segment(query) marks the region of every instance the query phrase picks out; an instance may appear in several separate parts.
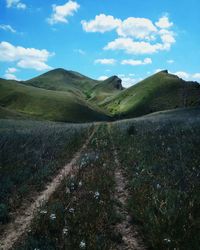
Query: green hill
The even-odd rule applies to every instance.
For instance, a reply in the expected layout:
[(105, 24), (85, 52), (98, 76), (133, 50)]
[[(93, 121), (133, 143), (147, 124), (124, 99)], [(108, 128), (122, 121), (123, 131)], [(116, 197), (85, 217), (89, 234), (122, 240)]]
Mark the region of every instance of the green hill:
[(104, 81), (100, 81), (92, 79), (77, 72), (73, 71), (69, 71), (59, 68), (58, 69), (52, 70), (48, 72), (30, 80), (22, 82), (22, 84), (32, 86), (49, 90), (62, 91), (69, 92), (78, 96), (81, 98), (88, 100), (89, 99), (101, 100), (108, 96), (113, 95), (117, 92), (122, 89), (121, 80), (116, 76), (111, 77)]
[(72, 93), (63, 91), (55, 91), (38, 88), (30, 86), (27, 86), (16, 81), (12, 81), (0, 79), (0, 102), (1, 106), (0, 113), (0, 117), (26, 117), (56, 121), (79, 122), (96, 121), (109, 119), (109, 117), (103, 112), (100, 109), (92, 107), (89, 103), (80, 98), (76, 95)]
[(187, 107), (196, 106), (200, 105), (200, 85), (196, 82), (187, 82), (174, 75), (170, 74), (166, 71), (160, 72), (150, 77), (127, 89), (122, 88), (121, 79), (116, 76), (112, 76), (104, 81), (98, 81), (73, 71), (69, 71), (62, 69), (55, 69), (32, 79), (27, 81), (16, 81), (0, 79), (0, 118), (29, 118), (50, 120), (54, 121), (79, 122), (100, 121), (110, 119), (112, 116), (116, 118), (131, 118), (158, 111)]
[(179, 78), (178, 76), (170, 74), (166, 71), (162, 71), (154, 75), (123, 91), (106, 101), (101, 104), (101, 107), (108, 110), (111, 114), (122, 117), (135, 117), (154, 112), (158, 111), (171, 109), (185, 107), (195, 106), (200, 105), (200, 85), (196, 82), (187, 82)]

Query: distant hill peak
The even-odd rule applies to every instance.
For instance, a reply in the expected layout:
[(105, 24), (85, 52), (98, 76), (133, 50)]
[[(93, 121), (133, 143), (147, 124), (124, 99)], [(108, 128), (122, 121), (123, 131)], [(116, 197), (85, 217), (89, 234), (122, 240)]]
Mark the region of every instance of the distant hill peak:
[(111, 85), (115, 88), (119, 90), (123, 90), (122, 81), (118, 76), (114, 75), (115, 76), (112, 76), (105, 80), (104, 83)]

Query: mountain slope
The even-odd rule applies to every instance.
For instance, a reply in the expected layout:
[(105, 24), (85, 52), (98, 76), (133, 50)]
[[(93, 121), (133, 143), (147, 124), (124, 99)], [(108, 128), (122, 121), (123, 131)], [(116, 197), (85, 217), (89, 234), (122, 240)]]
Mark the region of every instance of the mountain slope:
[(102, 100), (109, 95), (114, 95), (118, 91), (122, 89), (121, 82), (119, 78), (115, 76), (111, 77), (104, 81), (100, 81), (92, 79), (79, 73), (74, 71), (70, 71), (59, 68), (50, 71), (46, 73), (27, 81), (22, 82), (22, 84), (32, 86), (49, 90), (62, 91), (72, 93), (78, 96), (87, 100), (89, 99)]
[(187, 82), (174, 75), (170, 74), (166, 71), (162, 71), (158, 73), (125, 90), (101, 104), (101, 107), (107, 110), (114, 115), (124, 117), (134, 117), (158, 111), (183, 107), (195, 106), (200, 105), (200, 85), (195, 82)]
[(25, 85), (20, 83), (16, 81), (12, 81), (0, 79), (0, 103), (1, 107), (0, 112), (0, 117), (12, 116), (12, 115), (21, 117), (22, 116), (40, 119), (51, 120), (56, 121), (79, 122), (83, 122), (105, 120), (109, 119), (109, 117), (103, 113), (99, 108), (93, 107), (87, 102), (70, 92), (48, 90)]

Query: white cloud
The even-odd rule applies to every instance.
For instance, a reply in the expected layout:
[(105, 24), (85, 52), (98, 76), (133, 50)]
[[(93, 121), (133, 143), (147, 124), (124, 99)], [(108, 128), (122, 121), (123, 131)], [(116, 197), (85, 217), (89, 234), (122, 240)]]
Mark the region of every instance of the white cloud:
[(8, 31), (12, 33), (16, 33), (16, 30), (9, 25), (1, 24), (0, 25), (0, 29), (5, 30), (3, 31)]
[(121, 63), (123, 65), (133, 65), (131, 66), (141, 65), (152, 64), (152, 59), (150, 58), (146, 58), (143, 60), (132, 60), (134, 59), (122, 60)]
[(7, 8), (13, 8), (11, 7), (19, 9), (23, 9), (23, 10), (27, 8), (26, 4), (25, 4), (19, 0), (6, 0), (7, 6)]
[(200, 73), (190, 73), (183, 71), (179, 71), (174, 73), (172, 74), (174, 74), (185, 80), (190, 81), (200, 81)]
[(170, 59), (168, 60), (167, 61), (168, 64), (173, 64), (174, 62), (174, 60)]
[(173, 73), (183, 79), (187, 79), (191, 76), (186, 72), (180, 71)]
[(140, 18), (130, 17), (126, 19), (118, 26), (117, 32), (119, 36), (128, 37), (132, 37), (140, 39), (149, 39), (151, 34), (157, 31), (157, 28), (153, 25), (152, 21), (146, 18)]
[(163, 29), (159, 31), (160, 37), (163, 43), (163, 46), (167, 48), (170, 48), (172, 44), (176, 42), (175, 37), (173, 36), (175, 36), (173, 32), (168, 30)]
[(18, 71), (16, 68), (12, 67), (11, 67), (7, 69), (6, 72), (7, 73), (14, 73)]
[(103, 33), (107, 31), (115, 30), (119, 36), (115, 40), (108, 43), (104, 48), (106, 50), (122, 50), (129, 54), (152, 54), (164, 50), (169, 50), (174, 43), (176, 42), (175, 37), (175, 33), (169, 29), (173, 24), (167, 16), (162, 16), (156, 24), (157, 28), (150, 19), (142, 18), (130, 17), (124, 20), (118, 19), (112, 16), (108, 16), (104, 14), (100, 14), (95, 17), (96, 18), (87, 22), (85, 20), (81, 22), (84, 30), (87, 32), (99, 32)]
[(18, 67), (28, 69), (28, 68), (30, 69), (34, 69), (38, 71), (48, 70), (52, 69), (52, 67), (48, 65), (44, 62), (32, 59), (33, 60), (29, 60), (25, 59), (26, 60), (20, 60), (17, 64)]
[(163, 44), (160, 43), (152, 44), (148, 42), (142, 41), (135, 41), (130, 38), (118, 38), (113, 41), (108, 43), (104, 48), (104, 50), (122, 50), (129, 54), (152, 54), (159, 51), (160, 50), (165, 50), (168, 49), (164, 47)]
[(99, 81), (103, 81), (109, 78), (108, 77), (108, 76), (103, 75), (98, 78)]
[(172, 25), (173, 27), (173, 22), (170, 22), (168, 16), (164, 16), (162, 17), (158, 20), (159, 21), (155, 23), (157, 27), (161, 28), (162, 29), (167, 29), (171, 27)]
[(21, 79), (19, 79), (13, 74), (9, 73), (5, 73), (4, 78), (5, 76), (5, 79), (14, 80), (18, 81), (17, 80), (19, 81)]
[(132, 86), (141, 81), (143, 79), (141, 78), (135, 78), (128, 76), (123, 76), (125, 77), (121, 77), (123, 87), (127, 88)]
[(199, 81), (200, 79), (200, 73), (195, 73), (194, 75), (193, 73), (193, 78), (197, 80), (195, 81)]
[(95, 62), (95, 64), (112, 65), (113, 65), (117, 62), (116, 61), (115, 59), (96, 59)]
[(60, 22), (63, 23), (68, 23), (67, 17), (68, 18), (69, 16), (73, 16), (75, 12), (77, 12), (80, 7), (80, 6), (77, 2), (73, 1), (70, 0), (63, 5), (54, 5), (52, 6), (53, 10), (53, 12), (50, 18), (47, 19), (48, 23), (52, 25)]
[(18, 71), (16, 68), (8, 68), (5, 73), (4, 77), (7, 79), (14, 80), (20, 80), (13, 74)]
[(82, 26), (84, 31), (89, 32), (98, 32), (103, 33), (115, 29), (120, 25), (121, 21), (120, 19), (117, 19), (110, 15), (106, 16), (105, 14), (99, 14), (101, 15), (97, 15), (94, 20), (87, 21), (83, 20), (81, 22)]
[(54, 55), (54, 53), (51, 53), (45, 49), (41, 50), (33, 48), (26, 48), (19, 46), (15, 46), (7, 42), (1, 42), (0, 45), (0, 61), (9, 62), (16, 62), (19, 67), (25, 68), (29, 68), (34, 69), (39, 71), (42, 70), (47, 70), (52, 68), (46, 64), (46, 63), (49, 58), (49, 57)]

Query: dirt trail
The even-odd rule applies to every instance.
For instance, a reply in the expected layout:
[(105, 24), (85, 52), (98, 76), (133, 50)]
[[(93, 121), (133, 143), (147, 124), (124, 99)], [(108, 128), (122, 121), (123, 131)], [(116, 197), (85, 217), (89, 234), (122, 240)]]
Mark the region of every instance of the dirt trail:
[[(86, 147), (93, 136), (96, 130), (95, 128), (92, 133), (86, 141), (82, 147), (75, 155), (72, 159), (70, 163), (63, 167), (54, 179), (46, 187), (41, 193), (39, 193), (37, 197), (31, 197), (32, 202), (29, 206), (22, 210), (22, 209), (17, 212), (16, 213), (16, 217), (14, 221), (9, 223), (6, 227), (2, 236), (0, 236), (0, 250), (7, 250), (12, 248), (22, 236), (26, 233), (30, 226), (32, 221), (41, 205), (46, 203), (59, 186), (63, 179), (68, 175), (79, 158), (80, 158), (81, 154)], [(23, 208), (23, 203), (22, 206)]]
[(127, 201), (129, 196), (129, 192), (127, 188), (128, 184), (128, 182), (124, 174), (117, 155), (118, 155), (112, 139), (111, 132), (110, 134), (111, 125), (109, 125), (108, 130), (111, 140), (114, 159), (116, 165), (115, 176), (116, 185), (115, 192), (115, 199), (120, 202), (120, 206), (116, 206), (116, 209), (117, 213), (121, 215), (122, 219), (115, 227), (116, 232), (121, 234), (122, 238), (122, 242), (116, 246), (116, 250), (144, 250), (146, 249), (142, 240), (137, 230), (137, 226), (132, 225), (131, 222), (131, 217), (128, 212), (126, 208)]

